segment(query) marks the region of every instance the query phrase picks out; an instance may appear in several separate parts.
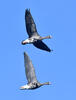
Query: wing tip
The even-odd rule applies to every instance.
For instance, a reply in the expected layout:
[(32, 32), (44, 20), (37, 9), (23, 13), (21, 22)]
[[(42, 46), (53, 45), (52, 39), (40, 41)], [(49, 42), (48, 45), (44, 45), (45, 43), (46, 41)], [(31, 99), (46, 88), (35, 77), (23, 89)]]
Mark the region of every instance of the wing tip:
[(22, 53), (24, 54), (24, 56), (28, 54), (26, 52)]
[(53, 52), (53, 50), (51, 49), (49, 49), (48, 52)]
[(26, 52), (22, 53), (24, 54), (24, 58), (27, 59), (29, 59), (29, 57), (27, 53)]
[(28, 9), (27, 7), (25, 10), (26, 13), (30, 12), (30, 8)]

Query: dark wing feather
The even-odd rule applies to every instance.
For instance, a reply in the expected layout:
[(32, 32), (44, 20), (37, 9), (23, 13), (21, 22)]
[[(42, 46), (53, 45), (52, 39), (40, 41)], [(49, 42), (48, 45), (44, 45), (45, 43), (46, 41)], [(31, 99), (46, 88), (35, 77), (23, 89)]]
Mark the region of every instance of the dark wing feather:
[(28, 83), (37, 82), (37, 81), (34, 68), (32, 62), (27, 54), (24, 52), (24, 59), (25, 69), (26, 77), (28, 81)]
[(26, 9), (25, 14), (25, 19), (26, 29), (29, 36), (30, 37), (32, 37), (34, 35), (38, 35), (35, 23), (32, 16), (30, 12), (30, 10)]
[(49, 47), (40, 40), (38, 40), (38, 41), (33, 43), (34, 46), (40, 49), (50, 52), (51, 51), (50, 48), (47, 48)]

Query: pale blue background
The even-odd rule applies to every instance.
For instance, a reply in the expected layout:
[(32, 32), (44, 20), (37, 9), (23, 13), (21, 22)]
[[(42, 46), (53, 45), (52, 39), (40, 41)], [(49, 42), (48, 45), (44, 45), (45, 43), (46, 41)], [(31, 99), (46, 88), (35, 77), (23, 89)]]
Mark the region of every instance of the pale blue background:
[[(1, 0), (0, 3), (0, 100), (42, 100), (76, 100), (76, 0)], [(45, 51), (42, 51), (36, 48), (32, 45), (24, 45), (26, 46), (21, 45), (21, 41), (27, 38), (28, 36), (26, 32), (25, 25), (24, 17), (26, 8), (30, 8), (31, 12), (36, 24), (38, 32), (39, 32), (41, 36), (53, 35), (53, 39), (49, 40), (44, 40), (44, 41), (48, 46), (54, 50), (53, 52), (49, 53)], [(52, 86), (44, 86), (38, 89), (32, 91), (28, 90), (23, 91), (19, 90), (20, 86), (21, 86), (27, 83), (26, 77), (25, 76), (24, 65), (24, 61), (23, 52), (26, 51), (32, 60), (33, 63), (35, 67), (37, 77), (40, 82), (44, 82), (48, 81), (52, 82)]]

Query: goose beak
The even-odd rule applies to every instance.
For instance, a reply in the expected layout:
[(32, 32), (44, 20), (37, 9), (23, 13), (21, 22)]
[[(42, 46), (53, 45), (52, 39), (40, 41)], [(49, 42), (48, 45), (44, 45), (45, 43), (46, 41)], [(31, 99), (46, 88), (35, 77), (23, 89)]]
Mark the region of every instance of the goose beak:
[(23, 85), (22, 87), (21, 85), (20, 90), (24, 90), (25, 89)]
[(27, 43), (25, 40), (20, 43), (23, 45), (27, 44)]

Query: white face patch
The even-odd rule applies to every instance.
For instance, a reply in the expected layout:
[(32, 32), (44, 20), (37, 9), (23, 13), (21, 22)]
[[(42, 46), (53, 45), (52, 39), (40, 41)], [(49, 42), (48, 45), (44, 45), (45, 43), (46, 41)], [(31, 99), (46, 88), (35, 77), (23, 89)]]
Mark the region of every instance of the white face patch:
[(29, 40), (27, 39), (23, 41), (25, 42), (23, 43), (29, 43)]
[(20, 89), (30, 89), (30, 86), (26, 84), (26, 85), (20, 87)]

